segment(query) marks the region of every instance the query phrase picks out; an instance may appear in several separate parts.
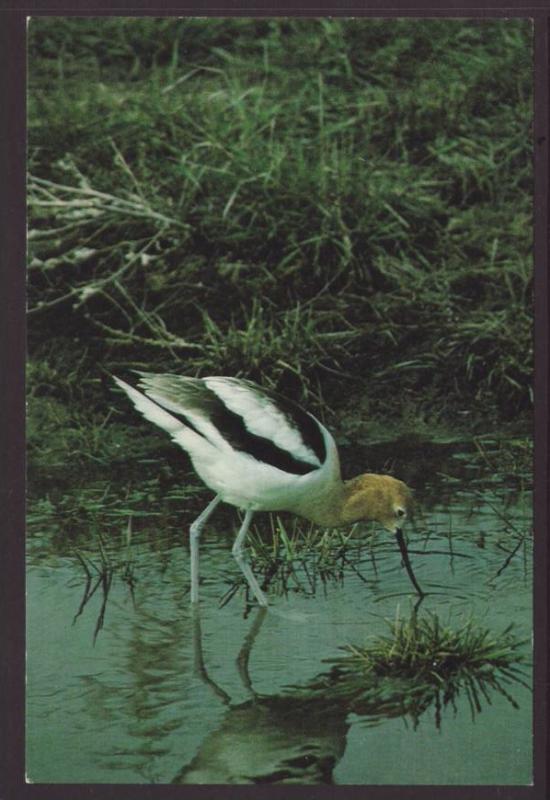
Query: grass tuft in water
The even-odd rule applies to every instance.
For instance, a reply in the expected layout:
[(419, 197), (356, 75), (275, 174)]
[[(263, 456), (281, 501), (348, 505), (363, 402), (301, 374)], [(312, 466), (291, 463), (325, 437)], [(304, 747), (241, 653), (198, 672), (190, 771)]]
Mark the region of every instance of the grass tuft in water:
[(132, 520), (129, 516), (125, 534), (126, 546), (124, 554), (116, 550), (114, 559), (108, 548), (101, 533), (97, 530), (98, 559), (92, 558), (75, 548), (74, 555), (81, 565), (86, 579), (83, 594), (77, 611), (73, 619), (74, 625), (96, 592), (100, 590), (101, 602), (94, 629), (93, 642), (95, 643), (104, 623), (108, 600), (112, 585), (116, 575), (127, 585), (133, 603), (135, 603), (134, 590), (137, 580), (134, 572), (131, 547), (132, 535)]
[[(330, 582), (343, 580), (345, 567), (351, 559), (350, 552), (353, 529), (345, 532), (337, 529), (327, 530), (295, 518), (291, 518), (287, 521), (278, 515), (270, 515), (270, 531), (268, 535), (254, 527), (249, 534), (247, 542), (252, 567), (264, 590), (269, 589), (276, 594), (286, 596), (292, 591), (314, 596), (319, 585), (324, 586)], [(225, 604), (245, 582), (240, 577), (231, 587), (221, 602)]]
[(347, 645), (342, 655), (329, 661), (332, 666), (330, 672), (319, 676), (304, 687), (290, 687), (298, 702), (317, 698), (339, 707), (344, 703), (349, 711), (361, 716), (370, 724), (386, 718), (408, 717), (415, 728), (424, 713), (433, 707), (435, 728), (441, 728), (444, 710), (448, 707), (456, 714), (459, 709), (459, 698), (464, 696), (473, 720), (483, 709), (484, 704), (491, 705), (491, 694), (500, 694), (516, 709), (520, 706), (509, 690), (510, 685), (529, 686), (525, 669), (528, 664), (525, 652), (526, 641), (517, 639), (510, 625), (498, 635), (469, 619), (461, 627), (454, 629), (442, 623), (435, 613), (431, 613), (420, 619), (414, 611), (406, 621), (398, 617), (389, 623), (390, 633), (385, 636), (374, 636), (368, 645)]
[(508, 670), (512, 664), (518, 661), (525, 642), (514, 638), (511, 624), (501, 634), (495, 634), (470, 619), (456, 630), (443, 624), (435, 613), (431, 613), (420, 619), (414, 613), (408, 620), (398, 617), (389, 623), (390, 635), (375, 637), (370, 644), (363, 646), (347, 646), (345, 655), (331, 662), (348, 673), (355, 672), (360, 676), (390, 677), (412, 679), (438, 684), (463, 675), (498, 670)]

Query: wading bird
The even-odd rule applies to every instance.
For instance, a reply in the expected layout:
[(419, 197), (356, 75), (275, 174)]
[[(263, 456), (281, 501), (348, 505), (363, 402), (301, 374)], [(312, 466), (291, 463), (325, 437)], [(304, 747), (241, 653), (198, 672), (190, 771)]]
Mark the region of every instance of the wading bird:
[(411, 510), (412, 496), (406, 484), (390, 476), (365, 473), (347, 481), (342, 481), (337, 447), (331, 433), (314, 416), (291, 401), (250, 381), (227, 377), (192, 378), (177, 375), (140, 373), (137, 389), (115, 377), (116, 382), (126, 393), (143, 416), (163, 429), (189, 454), (195, 471), (216, 495), (190, 527), (191, 603), (199, 602), (199, 539), (205, 524), (221, 501), (231, 504), (246, 512), (233, 546), (232, 552), (259, 605), (268, 606), (267, 600), (246, 559), (243, 545), (255, 511), (287, 511), (326, 527), (338, 527), (369, 520), (377, 521), (397, 538), (405, 566), (418, 594), (423, 595), (412, 570), (402, 532), (402, 526)]

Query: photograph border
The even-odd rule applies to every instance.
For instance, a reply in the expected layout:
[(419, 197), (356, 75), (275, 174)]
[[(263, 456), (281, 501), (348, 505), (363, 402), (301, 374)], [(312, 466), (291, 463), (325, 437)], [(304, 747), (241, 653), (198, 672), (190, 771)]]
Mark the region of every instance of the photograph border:
[[(548, 738), (548, 610), (549, 606), (548, 585), (548, 453), (550, 449), (548, 422), (548, 184), (548, 99), (548, 36), (550, 13), (547, 3), (530, 3), (467, 5), (454, 2), (380, 2), (335, 4), (326, 2), (292, 4), (268, 2), (185, 3), (141, 2), (110, 4), (106, 2), (71, 2), (33, 0), (17, 8), (0, 9), (0, 76), (2, 119), (2, 145), (0, 149), (0, 240), (2, 269), (0, 273), (0, 401), (1, 407), (0, 460), (4, 473), (1, 489), (4, 540), (4, 574), (1, 582), (0, 605), (5, 615), (1, 683), (5, 708), (1, 711), (4, 728), (0, 796), (6, 800), (25, 798), (138, 798), (331, 798), (364, 797), (367, 790), (369, 798), (463, 798), (469, 800), (484, 798), (545, 800), (549, 793), (547, 766)], [(530, 786), (457, 786), (407, 785), (362, 786), (188, 786), (125, 784), (26, 784), (24, 777), (25, 586), (24, 569), (25, 494), (25, 360), (26, 356), (25, 291), (26, 19), (30, 16), (268, 16), (447, 17), (466, 18), (529, 17), (534, 21), (534, 158), (535, 392), (534, 433), (535, 444), (534, 649), (534, 784)]]

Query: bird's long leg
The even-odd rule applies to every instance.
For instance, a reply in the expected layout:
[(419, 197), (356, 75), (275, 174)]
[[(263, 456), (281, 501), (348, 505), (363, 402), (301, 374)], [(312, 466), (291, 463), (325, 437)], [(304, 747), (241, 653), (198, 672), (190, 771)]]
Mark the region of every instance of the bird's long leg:
[(199, 597), (199, 543), (200, 535), (205, 524), (215, 509), (221, 501), (221, 497), (218, 494), (208, 505), (190, 526), (190, 560), (191, 582), (191, 603), (198, 603)]
[(254, 511), (249, 509), (246, 512), (244, 519), (233, 546), (232, 552), (259, 605), (263, 607), (267, 607), (268, 603), (266, 598), (253, 574), (251, 569), (245, 557), (243, 545), (253, 516)]

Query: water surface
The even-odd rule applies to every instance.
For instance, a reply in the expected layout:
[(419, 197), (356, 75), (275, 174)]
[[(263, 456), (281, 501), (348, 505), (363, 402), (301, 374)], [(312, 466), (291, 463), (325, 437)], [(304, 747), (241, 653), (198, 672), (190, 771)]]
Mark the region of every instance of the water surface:
[[(474, 702), (466, 690), (446, 705), (436, 700), (414, 710), (380, 702), (358, 712), (332, 696), (302, 691), (331, 670), (327, 661), (338, 656), (346, 644), (365, 645), (371, 636), (387, 632), (387, 620), (411, 614), (417, 600), (391, 536), (359, 527), (335, 574), (319, 575), (314, 558), (284, 583), (275, 579), (267, 591), (272, 606), (266, 613), (247, 605), (243, 587), (222, 608), (219, 601), (240, 576), (230, 550), (238, 524), (237, 511), (226, 507), (214, 516), (201, 541), (201, 600), (199, 614), (190, 609), (188, 593), (187, 526), (210, 497), (180, 462), (166, 465), (161, 458), (116, 465), (112, 471), (30, 473), (27, 600), (28, 607), (27, 774), (32, 782), (73, 783), (256, 783), (415, 784), (527, 784), (531, 782), (531, 692), (520, 683), (505, 683), (503, 691), (487, 689)], [(511, 459), (500, 458), (501, 444), (486, 442), (482, 453), (470, 443), (406, 441), (384, 443), (368, 449), (368, 469), (388, 468), (415, 487), (421, 510), (408, 532), (410, 556), (418, 580), (427, 594), (415, 613), (434, 614), (454, 628), (470, 619), (498, 633), (512, 623), (519, 639), (530, 639), (532, 606), (531, 498), (527, 482)], [(270, 539), (268, 515), (257, 515), (259, 532)], [(195, 487), (188, 495), (181, 492), (183, 484)]]

